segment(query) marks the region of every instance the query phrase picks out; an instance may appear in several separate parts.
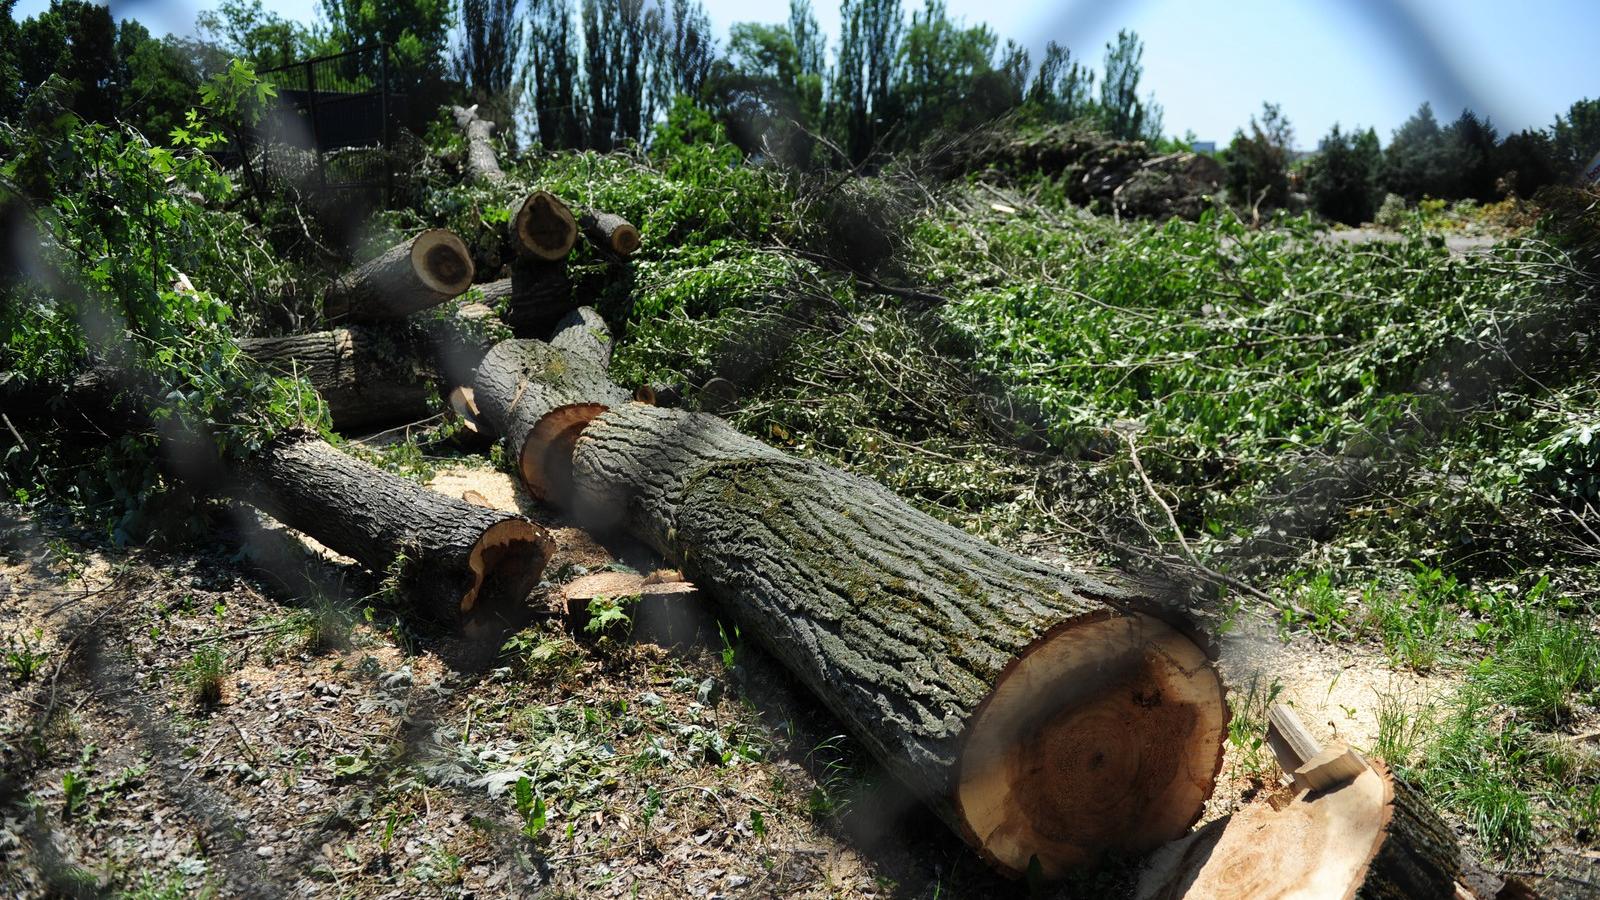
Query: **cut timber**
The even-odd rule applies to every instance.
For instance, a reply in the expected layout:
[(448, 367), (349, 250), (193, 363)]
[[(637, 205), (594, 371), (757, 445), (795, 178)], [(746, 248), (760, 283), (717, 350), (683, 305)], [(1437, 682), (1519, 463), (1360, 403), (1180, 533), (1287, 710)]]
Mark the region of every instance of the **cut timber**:
[(324, 312), (331, 321), (365, 322), (402, 318), (420, 310), (440, 304), (466, 291), (472, 284), (474, 266), (467, 247), (456, 235), (445, 229), (431, 229), (395, 246), (336, 280), (324, 294)]
[(1274, 702), (1268, 708), (1269, 725), (1266, 738), (1285, 777), (1285, 783), (1292, 781), (1292, 773), (1303, 763), (1318, 755), (1322, 749), (1320, 742), (1309, 732), (1292, 708), (1280, 702)]
[(381, 326), (355, 326), (289, 336), (239, 339), (242, 352), (273, 372), (304, 378), (327, 403), (334, 428), (344, 433), (423, 419), (433, 412), (439, 398), (431, 351), (422, 333), (403, 325)]
[(706, 411), (719, 414), (730, 411), (736, 407), (739, 394), (737, 386), (727, 378), (713, 377), (705, 382), (700, 389), (699, 398), (701, 408)]
[(477, 286), (485, 303), (496, 305), (504, 304), (504, 320), (516, 337), (544, 336), (552, 325), (573, 309), (572, 290), (565, 262), (551, 262), (534, 259), (520, 259), (511, 266), (511, 277)]
[(620, 258), (627, 258), (641, 246), (641, 239), (637, 228), (622, 217), (614, 214), (584, 209), (579, 218), (579, 225), (585, 236), (601, 253)]
[(523, 604), (536, 584), (555, 545), (541, 527), (519, 516), (485, 508), (428, 489), (359, 460), (312, 436), (291, 432), (256, 451), (247, 464), (236, 496), (382, 576), (397, 574), (403, 591), (427, 614), (450, 622), (478, 610), (489, 614)]
[(495, 123), (478, 117), (478, 105), (466, 108), (451, 106), (456, 125), (464, 132), (468, 142), (467, 169), (474, 179), (491, 183), (498, 183), (504, 180), (505, 176), (498, 163), (491, 141)]
[(594, 528), (623, 527), (659, 551), (787, 666), (887, 768), (910, 786), (984, 857), (1011, 876), (1026, 872), (1035, 856), (1046, 877), (1092, 863), (1105, 852), (1142, 853), (1182, 835), (1199, 817), (1221, 764), (1226, 712), (1221, 683), (1200, 645), (1158, 617), (1161, 604), (1149, 593), (1058, 569), (1001, 550), (916, 510), (874, 482), (790, 456), (740, 434), (717, 417), (632, 403), (612, 405), (582, 428), (571, 459), (571, 510)]
[(523, 252), (544, 260), (553, 261), (565, 258), (576, 242), (578, 231), (577, 223), (568, 207), (555, 195), (543, 190), (535, 190), (526, 197), (513, 216), (511, 226), (513, 243)]
[(655, 382), (647, 384), (642, 384), (634, 390), (633, 396), (636, 401), (650, 405), (670, 408), (677, 407), (681, 402), (681, 391), (677, 385), (664, 382)]
[(613, 339), (610, 330), (602, 316), (591, 307), (585, 306), (575, 309), (558, 322), (549, 342), (551, 346), (586, 358), (603, 370), (609, 366), (612, 353)]
[(1137, 891), (1140, 900), (1234, 900), (1238, 898), (1296, 898), (1311, 900), (1357, 898), (1444, 900), (1455, 896), (1460, 854), (1453, 833), (1414, 792), (1376, 762), (1347, 785), (1328, 791), (1303, 793), (1279, 810), (1260, 802), (1161, 850), (1150, 859)]
[(1359, 753), (1348, 747), (1336, 746), (1325, 749), (1293, 770), (1293, 781), (1297, 791), (1324, 791), (1336, 788), (1357, 779), (1368, 767)]
[(536, 497), (563, 502), (570, 479), (568, 475), (573, 441), (590, 420), (611, 405), (629, 402), (629, 393), (614, 384), (591, 358), (554, 348), (540, 341), (515, 339), (498, 343), (481, 361), (473, 388), (482, 426), (503, 441), (506, 449), (516, 459), (523, 482)]

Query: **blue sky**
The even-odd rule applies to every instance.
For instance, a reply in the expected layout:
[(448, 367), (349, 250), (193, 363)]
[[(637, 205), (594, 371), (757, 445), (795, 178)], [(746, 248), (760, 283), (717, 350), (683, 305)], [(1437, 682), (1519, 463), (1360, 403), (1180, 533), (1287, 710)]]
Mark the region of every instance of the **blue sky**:
[[(1230, 0), (1204, 3), (1193, 0), (946, 0), (951, 15), (972, 24), (980, 21), (1036, 50), (1053, 38), (1098, 66), (1103, 47), (1120, 26), (1135, 29), (1146, 42), (1144, 88), (1164, 106), (1167, 132), (1223, 142), (1268, 100), (1280, 103), (1296, 130), (1296, 144), (1308, 149), (1334, 124), (1376, 126), (1383, 140), (1427, 98), (1441, 119), (1452, 118), (1464, 105), (1489, 114), (1502, 133), (1530, 126), (1545, 126), (1576, 99), (1600, 96), (1600, 55), (1593, 38), (1600, 30), (1600, 9), (1590, 0), (1498, 0)], [(116, 2), (116, 15), (136, 17), (156, 31), (192, 32), (194, 13), (212, 4), (192, 0)], [(787, 0), (703, 0), (719, 35), (736, 21), (780, 21), (787, 17)], [(265, 0), (265, 5), (291, 18), (311, 20), (316, 0)], [(824, 30), (837, 33), (837, 3), (813, 0)], [(48, 0), (20, 0), (15, 14), (22, 18), (48, 6)], [(922, 0), (903, 0), (909, 14)]]

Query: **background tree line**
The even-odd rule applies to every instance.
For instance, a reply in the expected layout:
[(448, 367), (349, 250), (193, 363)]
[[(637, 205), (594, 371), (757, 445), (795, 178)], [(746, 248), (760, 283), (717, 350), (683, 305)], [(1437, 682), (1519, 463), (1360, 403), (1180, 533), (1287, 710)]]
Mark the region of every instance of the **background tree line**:
[[(1157, 139), (1161, 128), (1161, 107), (1139, 94), (1143, 47), (1136, 34), (1124, 31), (1106, 47), (1100, 74), (1053, 42), (1034, 66), (1026, 49), (981, 25), (971, 27), (950, 18), (941, 0), (906, 16), (899, 0), (842, 0), (840, 38), (830, 51), (808, 0), (793, 0), (787, 23), (738, 23), (722, 48), (698, 0), (397, 0), (380, 4), (351, 0), (320, 0), (320, 22), (308, 26), (266, 11), (259, 0), (226, 0), (198, 17), (198, 38), (156, 37), (134, 20), (114, 21), (107, 8), (84, 0), (53, 0), (48, 10), (18, 23), (11, 16), (16, 0), (0, 0), (0, 115), (14, 116), (26, 96), (53, 74), (68, 82), (64, 102), (88, 120), (125, 120), (159, 140), (181, 120), (199, 83), (237, 56), (261, 70), (380, 41), (388, 47), (391, 76), (399, 89), (434, 100), (469, 99), (484, 105), (490, 116), (515, 125), (510, 131), (552, 149), (607, 148), (647, 140), (667, 109), (680, 97), (711, 112), (747, 152), (778, 156), (797, 164), (859, 163), (873, 153), (911, 146), (941, 132), (967, 129), (1019, 108), (1040, 122), (1087, 120), (1115, 137)], [(433, 104), (413, 103), (427, 117)]]
[(1344, 130), (1337, 123), (1319, 142), (1316, 153), (1295, 166), (1292, 127), (1279, 106), (1267, 103), (1260, 117), (1252, 117), (1248, 130), (1239, 129), (1223, 156), (1232, 196), (1244, 205), (1286, 206), (1294, 190), (1303, 190), (1310, 205), (1326, 218), (1353, 224), (1372, 221), (1387, 194), (1414, 201), (1426, 198), (1488, 202), (1511, 196), (1530, 198), (1543, 187), (1571, 180), (1600, 148), (1600, 99), (1579, 99), (1547, 129), (1527, 129), (1501, 137), (1491, 122), (1468, 109), (1447, 125), (1440, 125), (1427, 101), (1394, 132), (1385, 148), (1373, 128)]
[[(792, 0), (786, 23), (736, 23), (721, 47), (699, 0), (320, 0), (320, 21), (310, 26), (267, 12), (259, 0), (226, 0), (198, 17), (198, 38), (156, 37), (133, 19), (115, 23), (106, 7), (83, 0), (53, 0), (48, 10), (18, 23), (11, 16), (16, 0), (0, 0), (0, 116), (14, 117), (26, 96), (53, 74), (65, 80), (64, 102), (88, 120), (125, 120), (160, 142), (182, 119), (200, 82), (237, 56), (263, 69), (377, 42), (387, 45), (393, 84), (412, 96), (413, 127), (422, 127), (444, 100), (479, 102), (513, 141), (537, 142), (550, 149), (611, 149), (632, 142), (645, 143), (674, 102), (696, 105), (715, 118), (745, 152), (806, 167), (857, 165), (875, 154), (911, 147), (940, 134), (964, 132), (1010, 112), (1026, 124), (1081, 123), (1119, 139), (1142, 139), (1161, 145), (1162, 108), (1141, 91), (1143, 46), (1135, 32), (1123, 31), (1105, 47), (1098, 70), (1053, 41), (1034, 59), (1019, 43), (949, 17), (943, 0), (930, 0), (907, 17), (900, 0), (842, 0), (840, 35), (830, 49), (809, 0)], [(1384, 195), (1489, 200), (1513, 193), (1525, 197), (1576, 172), (1600, 146), (1600, 101), (1583, 99), (1546, 129), (1529, 129), (1501, 138), (1491, 122), (1469, 111), (1441, 126), (1426, 102), (1382, 147), (1374, 130), (1333, 128), (1308, 160), (1296, 160), (1293, 129), (1281, 108), (1267, 103), (1221, 154), (1234, 203), (1255, 208), (1295, 205), (1297, 193), (1324, 215), (1347, 223), (1371, 220)]]

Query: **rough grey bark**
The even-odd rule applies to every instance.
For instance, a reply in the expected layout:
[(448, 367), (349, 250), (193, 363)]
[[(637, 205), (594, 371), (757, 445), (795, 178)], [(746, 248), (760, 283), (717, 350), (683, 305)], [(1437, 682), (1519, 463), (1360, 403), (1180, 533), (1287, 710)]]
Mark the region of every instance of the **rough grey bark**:
[(440, 404), (432, 350), (421, 332), (404, 325), (349, 327), (289, 336), (239, 339), (239, 347), (247, 355), (273, 372), (305, 378), (326, 402), (336, 430), (347, 432), (424, 419)]
[(1447, 900), (1455, 895), (1454, 885), (1461, 871), (1460, 847), (1452, 830), (1414, 790), (1378, 764), (1374, 767), (1388, 779), (1392, 790), (1392, 816), (1385, 831), (1384, 841), (1368, 867), (1366, 878), (1356, 896), (1364, 900)]
[(542, 494), (546, 486), (544, 450), (551, 442), (575, 440), (576, 434), (564, 434), (572, 427), (578, 427), (609, 406), (631, 401), (630, 394), (613, 383), (593, 360), (535, 340), (514, 339), (498, 343), (481, 361), (473, 387), (482, 426), (499, 438), (518, 465), (525, 483), (537, 494)]
[(471, 285), (474, 268), (470, 255), (458, 237), (444, 229), (431, 229), (394, 246), (335, 280), (324, 293), (324, 310), (328, 320), (336, 322), (367, 322), (397, 319), (439, 304), (465, 291)]
[(478, 117), (477, 104), (467, 108), (452, 105), (452, 113), (458, 127), (462, 129), (468, 141), (467, 167), (474, 179), (496, 184), (504, 181), (505, 175), (498, 163), (491, 141), (495, 123)]
[(687, 578), (722, 599), (731, 614), (827, 703), (890, 770), (915, 788), (948, 819), (957, 821), (949, 800), (964, 727), (1007, 667), (1049, 630), (1071, 620), (1112, 615), (1144, 605), (1146, 597), (1086, 576), (1070, 574), (1008, 553), (917, 511), (875, 482), (792, 457), (738, 432), (714, 416), (633, 404), (614, 406), (594, 419), (577, 440), (572, 461), (573, 510), (594, 529), (623, 526), (681, 568)]
[(578, 219), (578, 225), (590, 243), (604, 254), (624, 259), (637, 250), (641, 244), (640, 235), (636, 227), (619, 215), (591, 210), (583, 210)]
[(511, 264), (511, 277), (477, 285), (485, 303), (495, 306), (505, 305), (503, 319), (516, 337), (532, 337), (546, 334), (551, 326), (574, 308), (571, 285), (565, 261), (548, 262), (531, 258), (522, 258)]
[(520, 604), (536, 585), (553, 545), (540, 527), (519, 516), (482, 507), (431, 490), (359, 460), (308, 434), (290, 433), (261, 448), (242, 468), (243, 479), (232, 489), (236, 496), (381, 576), (398, 575), (400, 586), (420, 611), (444, 620), (454, 619), (482, 604)]
[(608, 367), (611, 359), (614, 341), (609, 327), (602, 316), (592, 307), (582, 306), (565, 315), (556, 325), (549, 343), (553, 347), (585, 357), (595, 363), (602, 370)]

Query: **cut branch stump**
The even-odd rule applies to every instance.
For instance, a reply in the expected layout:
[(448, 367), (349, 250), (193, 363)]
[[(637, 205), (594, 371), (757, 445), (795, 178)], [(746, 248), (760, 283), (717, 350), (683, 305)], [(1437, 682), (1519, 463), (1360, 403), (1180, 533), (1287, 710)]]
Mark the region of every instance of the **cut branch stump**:
[(397, 319), (444, 302), (465, 292), (472, 284), (474, 267), (469, 251), (459, 237), (445, 229), (431, 229), (397, 245), (335, 280), (324, 294), (324, 310), (328, 320), (336, 322), (370, 322)]

